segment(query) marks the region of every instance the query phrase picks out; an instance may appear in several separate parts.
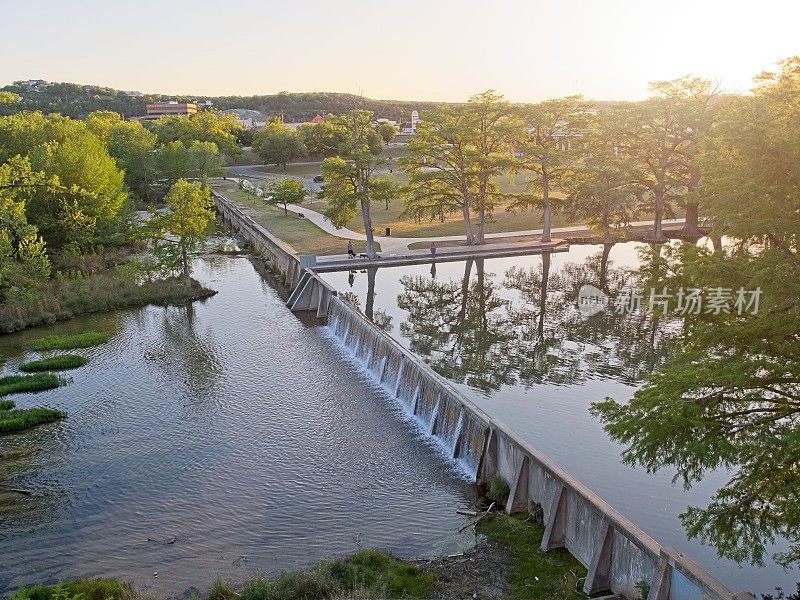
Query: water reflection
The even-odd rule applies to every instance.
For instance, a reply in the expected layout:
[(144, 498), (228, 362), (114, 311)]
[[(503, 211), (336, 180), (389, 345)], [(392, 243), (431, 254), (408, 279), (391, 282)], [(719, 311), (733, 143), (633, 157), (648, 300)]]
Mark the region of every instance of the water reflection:
[[(568, 262), (553, 270), (550, 254), (544, 254), (535, 266), (512, 266), (504, 271), (502, 280), (487, 270), (484, 259), (467, 260), (460, 280), (441, 280), (420, 275), (409, 275), (399, 278), (404, 290), (398, 295), (397, 306), (408, 314), (400, 326), (400, 333), (409, 339), (409, 346), (442, 375), (452, 380), (488, 392), (513, 384), (528, 386), (545, 383), (571, 386), (590, 377), (609, 377), (633, 384), (658, 364), (662, 364), (668, 354), (670, 330), (646, 313), (620, 314), (607, 310), (588, 319), (577, 310), (578, 292), (583, 284), (591, 283), (615, 297), (635, 277), (631, 270), (615, 266), (609, 257), (612, 244), (608, 245), (581, 263)], [(372, 273), (367, 290), (368, 307), (373, 305), (374, 277)]]

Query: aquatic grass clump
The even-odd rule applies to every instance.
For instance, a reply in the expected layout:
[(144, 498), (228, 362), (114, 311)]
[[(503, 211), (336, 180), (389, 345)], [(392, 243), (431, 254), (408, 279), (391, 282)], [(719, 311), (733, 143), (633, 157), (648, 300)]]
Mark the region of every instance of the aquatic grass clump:
[(47, 336), (34, 340), (27, 348), (38, 351), (57, 350), (67, 350), (92, 347), (107, 342), (113, 334), (113, 332), (107, 331), (97, 331), (93, 330), (76, 334), (58, 335), (53, 335)]
[(4, 411), (13, 409), (15, 405), (15, 402), (11, 400), (1, 399), (0, 400), (0, 411)]
[(58, 377), (51, 373), (37, 373), (33, 375), (15, 375), (0, 377), (0, 396), (15, 393), (34, 392), (47, 390), (57, 388), (61, 383)]
[(70, 354), (65, 354), (21, 364), (19, 369), (24, 372), (36, 372), (73, 369), (81, 367), (88, 363), (88, 359), (78, 355)]
[(65, 412), (49, 408), (37, 407), (29, 409), (13, 409), (0, 410), (0, 434), (17, 432), (43, 424), (66, 418)]

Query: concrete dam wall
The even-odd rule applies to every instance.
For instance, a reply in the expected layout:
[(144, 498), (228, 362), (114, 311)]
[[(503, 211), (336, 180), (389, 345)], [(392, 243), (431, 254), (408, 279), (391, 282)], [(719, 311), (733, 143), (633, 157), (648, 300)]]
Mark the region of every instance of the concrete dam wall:
[[(342, 344), (386, 390), (416, 422), (420, 430), (435, 441), (446, 455), (456, 462), (465, 473), (479, 483), (487, 483), (497, 476), (509, 486), (510, 492), (505, 512), (530, 512), (541, 507), (545, 528), (542, 546), (544, 550), (564, 547), (589, 570), (583, 590), (591, 594), (610, 591), (638, 599), (637, 583), (646, 582), (650, 587), (649, 600), (741, 600), (753, 598), (750, 594), (732, 592), (677, 550), (662, 546), (526, 441), (515, 435), (510, 427), (490, 417), (425, 364), (354, 309), (333, 294), (327, 305), (328, 326)], [(315, 275), (308, 275), (322, 286), (326, 285)], [(309, 306), (320, 311), (321, 306)]]
[(484, 484), (498, 476), (510, 489), (506, 512), (542, 511), (545, 528), (542, 544), (544, 550), (564, 547), (588, 569), (583, 591), (591, 594), (610, 591), (638, 599), (637, 583), (644, 582), (650, 586), (649, 600), (752, 600), (753, 596), (744, 592), (734, 593), (677, 550), (662, 546), (527, 441), (517, 436), (509, 426), (490, 417), (428, 366), (338, 297), (336, 291), (313, 271), (313, 260), (296, 257), (290, 249), (225, 198), (215, 193), (213, 202), (222, 219), (237, 230), (283, 277), (293, 292), (286, 303), (292, 311), (316, 311), (316, 316), (326, 320), (330, 332), (399, 405), (429, 439), (472, 480)]

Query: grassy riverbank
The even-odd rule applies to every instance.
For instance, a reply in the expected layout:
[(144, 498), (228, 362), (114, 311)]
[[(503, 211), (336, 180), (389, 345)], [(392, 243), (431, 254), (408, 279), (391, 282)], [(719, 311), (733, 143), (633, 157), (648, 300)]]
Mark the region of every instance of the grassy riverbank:
[[(404, 561), (380, 550), (363, 550), (349, 557), (325, 562), (305, 570), (287, 573), (273, 578), (256, 577), (237, 589), (220, 579), (200, 584), (211, 587), (200, 597), (206, 600), (346, 600), (408, 599), (461, 600), (465, 598), (539, 600), (571, 600), (586, 597), (578, 591), (587, 571), (565, 551), (542, 552), (539, 547), (543, 530), (541, 526), (521, 518), (493, 514), (480, 519), (477, 524), (478, 542), (473, 550), (463, 554), (431, 560)], [(40, 586), (19, 589), (10, 600), (152, 600), (153, 596), (140, 592), (130, 585), (114, 579), (66, 581), (56, 586)]]
[[(326, 233), (307, 219), (299, 217), (296, 213), (290, 212), (286, 216), (282, 207), (277, 207), (267, 204), (264, 200), (239, 189), (235, 184), (228, 183), (215, 186), (215, 190), (233, 202), (268, 231), (286, 243), (298, 254), (332, 255), (346, 253), (347, 240)], [(353, 241), (354, 250), (359, 253), (366, 251), (366, 242)], [(320, 211), (324, 208), (320, 201), (316, 201), (309, 207)], [(380, 251), (380, 244), (375, 245)]]
[(10, 333), (32, 327), (53, 324), (79, 315), (150, 304), (164, 305), (181, 304), (211, 296), (215, 293), (194, 280), (187, 286), (181, 278), (175, 277), (162, 280), (141, 283), (134, 278), (121, 277), (114, 269), (79, 278), (53, 279), (39, 286), (32, 298), (22, 298), (8, 301), (0, 306), (0, 333)]

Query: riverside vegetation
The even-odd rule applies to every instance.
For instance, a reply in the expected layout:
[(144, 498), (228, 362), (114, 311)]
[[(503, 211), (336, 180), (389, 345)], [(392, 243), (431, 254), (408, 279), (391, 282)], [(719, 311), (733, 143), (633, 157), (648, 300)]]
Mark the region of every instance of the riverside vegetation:
[[(222, 170), (223, 155), (240, 152), (234, 133), (238, 127), (232, 118), (211, 112), (199, 114), (191, 120), (168, 118), (148, 124), (148, 128), (109, 112), (94, 112), (82, 120), (21, 110), (0, 118), (0, 332), (8, 333), (29, 327), (54, 323), (81, 314), (150, 303), (163, 304), (184, 303), (213, 294), (191, 278), (188, 253), (199, 246), (213, 217), (207, 179)], [(1, 100), (12, 111), (16, 97), (4, 96)], [(149, 217), (141, 215), (144, 208), (150, 209)]]
[[(381, 550), (365, 549), (349, 557), (325, 562), (305, 570), (285, 573), (275, 578), (258, 577), (247, 581), (238, 590), (222, 579), (215, 579), (202, 597), (206, 600), (316, 600), (358, 600), (414, 598), (457, 600), (465, 598), (511, 598), (521, 600), (575, 600), (586, 597), (579, 590), (586, 570), (565, 551), (543, 552), (538, 548), (544, 528), (526, 518), (490, 513), (479, 519), (475, 526), (478, 542), (475, 549), (464, 554), (431, 560), (405, 561)], [(150, 600), (151, 596), (116, 578), (63, 582), (57, 585), (20, 588), (9, 600)]]

